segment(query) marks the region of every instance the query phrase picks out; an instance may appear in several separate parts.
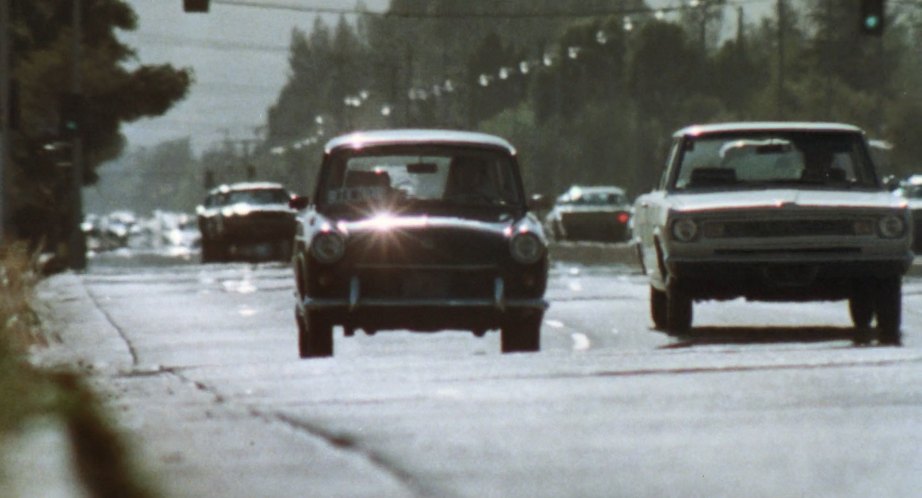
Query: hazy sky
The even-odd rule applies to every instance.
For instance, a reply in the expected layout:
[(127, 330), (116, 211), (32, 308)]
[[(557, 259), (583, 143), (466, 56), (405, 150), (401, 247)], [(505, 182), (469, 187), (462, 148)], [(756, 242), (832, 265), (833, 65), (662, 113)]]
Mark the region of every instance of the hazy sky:
[[(131, 147), (155, 145), (166, 140), (192, 136), (195, 149), (200, 151), (217, 144), (227, 136), (233, 139), (253, 137), (257, 126), (265, 125), (267, 108), (274, 102), (288, 75), (288, 46), (292, 29), (296, 27), (308, 31), (314, 22), (314, 14), (281, 9), (248, 7), (212, 1), (211, 11), (206, 14), (185, 14), (182, 9), (182, 0), (127, 0), (139, 16), (138, 31), (123, 33), (122, 40), (136, 49), (141, 63), (166, 63), (193, 69), (196, 81), (188, 96), (163, 117), (139, 121), (123, 128)], [(353, 6), (352, 0), (248, 0), (249, 3), (258, 3), (341, 8)], [(374, 11), (384, 10), (390, 0), (364, 0), (365, 7)], [(774, 1), (747, 3), (754, 15), (766, 11)], [(650, 5), (675, 5), (675, 0), (649, 1)], [(335, 23), (338, 16), (328, 15), (328, 23)]]
[[(315, 14), (287, 10), (236, 6), (212, 2), (211, 11), (206, 14), (188, 14), (183, 12), (181, 0), (127, 0), (138, 15), (138, 30), (120, 36), (126, 43), (136, 49), (141, 64), (168, 63), (178, 67), (188, 67), (194, 70), (195, 82), (186, 99), (178, 104), (163, 117), (139, 121), (122, 128), (131, 146), (150, 146), (171, 139), (192, 136), (195, 148), (201, 150), (219, 142), (227, 135), (231, 138), (253, 138), (255, 127), (266, 123), (266, 109), (274, 102), (288, 75), (288, 46), (292, 30), (296, 27), (308, 31), (314, 22)], [(255, 0), (250, 2), (344, 8), (354, 5), (351, 1), (321, 0)], [(388, 0), (364, 0), (369, 10), (384, 10)], [(335, 23), (338, 16), (329, 16), (329, 23)]]

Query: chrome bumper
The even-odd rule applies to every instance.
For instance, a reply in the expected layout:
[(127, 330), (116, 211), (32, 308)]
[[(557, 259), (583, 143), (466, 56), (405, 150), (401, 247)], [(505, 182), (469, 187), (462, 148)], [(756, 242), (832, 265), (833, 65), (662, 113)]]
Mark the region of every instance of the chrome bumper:
[(550, 304), (543, 298), (519, 299), (509, 299), (505, 297), (505, 287), (502, 278), (497, 277), (494, 281), (494, 290), (492, 299), (420, 298), (362, 298), (359, 277), (354, 277), (350, 280), (349, 295), (347, 299), (305, 297), (300, 304), (303, 309), (316, 309), (345, 308), (351, 311), (361, 308), (383, 307), (392, 308), (490, 308), (501, 312), (509, 308), (528, 308), (544, 310), (548, 308)]

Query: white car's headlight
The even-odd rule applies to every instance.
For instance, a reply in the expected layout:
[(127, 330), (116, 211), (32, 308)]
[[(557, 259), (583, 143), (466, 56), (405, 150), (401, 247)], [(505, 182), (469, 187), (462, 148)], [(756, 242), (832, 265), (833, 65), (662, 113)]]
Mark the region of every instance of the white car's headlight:
[(681, 218), (674, 221), (672, 225), (672, 234), (675, 239), (682, 242), (690, 242), (696, 239), (698, 235), (698, 226), (696, 222), (689, 218)]
[(543, 243), (539, 237), (533, 233), (529, 232), (521, 232), (514, 235), (510, 241), (510, 250), (513, 257), (516, 261), (522, 264), (531, 264), (539, 261), (543, 255), (545, 248)]
[(330, 264), (336, 262), (344, 255), (345, 249), (345, 242), (342, 236), (335, 232), (321, 232), (314, 237), (311, 243), (311, 253), (317, 261), (323, 264)]
[(902, 218), (895, 215), (888, 215), (879, 219), (878, 224), (878, 231), (881, 237), (886, 238), (898, 238), (903, 236), (906, 231), (906, 224)]

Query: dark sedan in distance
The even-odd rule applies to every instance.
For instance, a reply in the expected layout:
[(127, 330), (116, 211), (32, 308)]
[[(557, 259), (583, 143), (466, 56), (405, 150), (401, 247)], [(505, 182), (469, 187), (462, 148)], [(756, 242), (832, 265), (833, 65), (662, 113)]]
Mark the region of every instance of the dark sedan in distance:
[(515, 148), (502, 138), (479, 133), (438, 130), (385, 130), (344, 135), (327, 142), (313, 197), (293, 200), (292, 206), (300, 209), (294, 260), (297, 293), (296, 318), (301, 358), (333, 355), (333, 326), (342, 326), (347, 337), (360, 328), (370, 335), (382, 330), (397, 329), (430, 332), (446, 329), (466, 330), (478, 336), (499, 328), (502, 352), (524, 352), (540, 350), (540, 329), (547, 304), (544, 298), (548, 272), (546, 241), (540, 222), (530, 213), (522, 183)]
[(232, 259), (275, 259), (286, 261), (290, 259), (295, 229), (295, 212), (289, 205), (293, 195), (279, 183), (263, 182), (247, 182), (221, 186), (210, 191), (203, 203), (197, 209), (198, 226), (201, 233), (202, 262), (225, 261)]
[(555, 240), (564, 241), (622, 242), (631, 239), (630, 228), (632, 207), (624, 190), (615, 186), (584, 186), (574, 185), (558, 198), (553, 208), (545, 218), (545, 226)]

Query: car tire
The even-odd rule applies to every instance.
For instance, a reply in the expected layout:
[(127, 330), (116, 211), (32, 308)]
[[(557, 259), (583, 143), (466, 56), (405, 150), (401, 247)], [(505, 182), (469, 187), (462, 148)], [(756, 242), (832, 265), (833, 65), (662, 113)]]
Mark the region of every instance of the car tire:
[(666, 330), (667, 326), (667, 318), (668, 314), (667, 301), (667, 297), (666, 293), (657, 289), (651, 285), (650, 288), (650, 310), (655, 330)]
[(503, 326), (500, 333), (501, 349), (502, 353), (526, 352), (536, 352), (540, 350), (540, 330), (543, 317), (543, 313), (538, 313), (534, 315), (523, 316)]
[(667, 331), (674, 333), (679, 333), (686, 332), (691, 329), (693, 318), (693, 304), (692, 300), (686, 293), (676, 290), (672, 290), (666, 292), (667, 302)]
[(875, 287), (875, 299), (874, 306), (877, 319), (878, 338), (879, 344), (901, 346), (901, 323), (902, 305), (901, 282), (900, 276), (880, 280)]
[(858, 293), (849, 298), (849, 311), (852, 322), (855, 328), (869, 328), (874, 315), (874, 298), (870, 293), (858, 291)]
[(333, 356), (333, 340), (332, 325), (319, 312), (306, 310), (304, 314), (296, 312), (296, 320), (298, 327), (298, 340), (299, 354), (300, 358), (307, 358), (328, 357)]
[(216, 261), (215, 248), (215, 243), (209, 240), (203, 240), (201, 248), (201, 259), (202, 263), (210, 263)]

